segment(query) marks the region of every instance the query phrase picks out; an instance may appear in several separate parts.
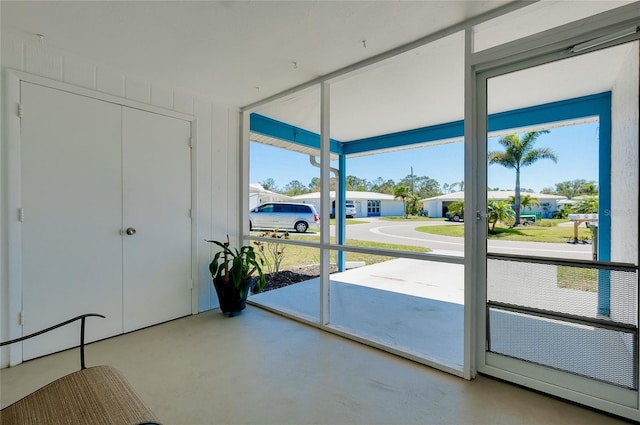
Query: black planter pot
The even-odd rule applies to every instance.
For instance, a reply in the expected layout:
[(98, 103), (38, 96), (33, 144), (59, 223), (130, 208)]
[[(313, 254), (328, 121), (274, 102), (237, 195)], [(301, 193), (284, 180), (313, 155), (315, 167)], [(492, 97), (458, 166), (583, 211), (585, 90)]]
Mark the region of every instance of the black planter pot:
[(247, 297), (249, 293), (256, 283), (258, 278), (255, 276), (250, 278), (245, 281), (244, 289), (243, 287), (236, 288), (232, 283), (224, 284), (224, 278), (217, 279), (213, 279), (213, 283), (217, 293), (221, 309), (224, 314), (228, 313), (231, 318), (235, 314), (245, 309)]

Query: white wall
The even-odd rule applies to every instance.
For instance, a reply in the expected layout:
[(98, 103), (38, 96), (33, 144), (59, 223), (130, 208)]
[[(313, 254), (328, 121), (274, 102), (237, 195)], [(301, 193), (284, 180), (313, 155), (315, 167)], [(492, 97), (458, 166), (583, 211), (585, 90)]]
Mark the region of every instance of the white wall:
[[(402, 200), (381, 200), (381, 216), (404, 216), (404, 206)], [(365, 212), (366, 215), (366, 209)]]
[(611, 177), (612, 190), (611, 209), (612, 228), (611, 239), (611, 257), (612, 261), (638, 264), (638, 186), (639, 182), (638, 169), (638, 136), (639, 120), (638, 116), (639, 106), (638, 100), (639, 88), (639, 42), (629, 44), (629, 54), (618, 74), (617, 80), (612, 91), (612, 122)]
[[(611, 261), (638, 264), (638, 220), (639, 154), (638, 150), (639, 108), (639, 93), (640, 43), (636, 41), (630, 44), (627, 58), (619, 71), (617, 80), (612, 91), (612, 122), (611, 177), (612, 190), (611, 197)], [(612, 279), (611, 290), (611, 314), (613, 320), (628, 321), (630, 313), (635, 311), (637, 300), (637, 289), (633, 283), (624, 283), (617, 279)]]
[[(204, 239), (223, 239), (228, 232), (232, 238), (238, 237), (238, 138), (238, 111), (197, 96), (128, 73), (124, 70), (97, 64), (71, 53), (49, 46), (47, 42), (24, 38), (20, 35), (3, 31), (1, 41), (1, 64), (4, 78), (7, 68), (21, 71), (146, 104), (194, 116), (196, 120), (196, 130), (194, 134), (195, 180), (197, 191), (194, 195), (197, 214), (194, 218), (197, 228), (197, 277), (193, 276), (197, 296), (197, 311), (203, 311), (217, 306), (217, 299), (211, 287), (208, 266), (211, 256), (211, 247)], [(0, 284), (1, 315), (0, 340), (6, 340), (9, 323), (18, 319), (6, 317), (8, 278), (6, 273), (8, 262), (6, 246), (0, 246), (2, 272)], [(6, 115), (2, 115), (3, 120), (2, 145), (2, 162), (0, 166), (0, 183), (6, 182)], [(3, 185), (0, 234), (5, 245), (7, 226), (7, 208), (6, 189)]]

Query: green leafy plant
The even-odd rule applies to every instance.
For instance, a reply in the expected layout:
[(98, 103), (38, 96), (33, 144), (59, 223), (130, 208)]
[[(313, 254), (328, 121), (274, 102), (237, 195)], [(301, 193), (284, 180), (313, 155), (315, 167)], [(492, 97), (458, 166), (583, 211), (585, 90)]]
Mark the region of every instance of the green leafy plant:
[(599, 203), (597, 196), (587, 196), (580, 200), (575, 206), (572, 210), (572, 212), (580, 214), (594, 214), (598, 213)]
[(225, 286), (234, 287), (238, 292), (242, 296), (247, 289), (246, 284), (247, 280), (255, 274), (257, 275), (257, 280), (254, 288), (254, 292), (260, 292), (266, 284), (266, 280), (261, 267), (261, 263), (253, 247), (249, 246), (243, 246), (231, 249), (228, 234), (227, 241), (223, 242), (212, 240), (207, 241), (215, 244), (221, 248), (214, 256), (209, 268), (213, 279)]
[(284, 258), (286, 245), (278, 241), (284, 239), (289, 239), (290, 236), (288, 230), (280, 234), (278, 227), (272, 231), (267, 231), (258, 235), (261, 237), (270, 238), (274, 241), (268, 241), (257, 240), (253, 242), (264, 266), (266, 266), (268, 273), (277, 273), (280, 269), (281, 264)]
[(452, 219), (456, 216), (463, 218), (464, 214), (464, 201), (462, 200), (458, 200), (451, 202), (447, 207), (448, 218)]
[(509, 226), (513, 224), (515, 220), (515, 214), (510, 204), (504, 201), (489, 200), (487, 204), (488, 216), (488, 223), (490, 226), (490, 233), (494, 233), (496, 224), (499, 221)]

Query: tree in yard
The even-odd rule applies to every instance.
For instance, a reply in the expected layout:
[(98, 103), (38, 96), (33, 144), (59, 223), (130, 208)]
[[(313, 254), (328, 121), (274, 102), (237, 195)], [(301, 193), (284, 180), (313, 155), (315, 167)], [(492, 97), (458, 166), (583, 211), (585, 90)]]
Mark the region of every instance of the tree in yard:
[(598, 194), (598, 186), (593, 181), (589, 181), (589, 182), (583, 184), (581, 188), (581, 194), (590, 195), (594, 195)]
[(504, 201), (489, 200), (487, 204), (488, 220), (488, 224), (490, 227), (489, 232), (494, 234), (496, 223), (499, 221), (508, 225), (514, 222), (514, 212), (510, 204)]
[(443, 191), (446, 193), (451, 193), (464, 190), (464, 181), (459, 181), (461, 182), (457, 182), (449, 183), (451, 184), (445, 183), (443, 186)]
[(320, 187), (321, 181), (319, 177), (313, 177), (311, 180), (310, 184), (308, 186), (312, 193), (313, 192), (318, 192), (320, 191)]
[(396, 186), (395, 181), (391, 179), (384, 181), (380, 176), (370, 184), (370, 191), (388, 194), (393, 194)]
[(293, 196), (307, 193), (310, 191), (301, 182), (297, 180), (294, 180), (289, 183), (283, 188), (283, 193), (289, 196)]
[[(535, 206), (540, 206), (540, 203), (538, 199), (529, 195), (522, 195), (520, 201), (521, 207), (527, 210), (531, 211), (531, 209)], [(511, 196), (508, 200), (510, 204), (515, 205), (515, 196)]]
[(413, 194), (415, 195), (410, 195), (408, 201), (406, 209), (409, 216), (410, 215), (418, 215), (421, 209), (422, 209), (422, 204), (418, 201), (420, 201), (420, 199), (417, 195)]
[(440, 185), (438, 181), (427, 176), (422, 176), (408, 175), (401, 180), (398, 184), (407, 186), (414, 189), (412, 193), (417, 195), (421, 199), (437, 196), (443, 194), (440, 189)]
[(268, 178), (261, 182), (260, 181), (261, 186), (266, 190), (276, 192), (279, 190), (278, 189), (273, 178)]
[(462, 200), (458, 200), (452, 202), (447, 205), (447, 211), (449, 214), (450, 219), (455, 219), (453, 218), (457, 216), (461, 218), (464, 216), (464, 201)]
[(576, 204), (572, 210), (572, 212), (580, 214), (597, 214), (599, 205), (598, 196), (587, 196), (582, 199)]
[(521, 137), (516, 134), (507, 135), (498, 141), (504, 148), (504, 151), (495, 151), (489, 152), (489, 164), (498, 164), (508, 168), (512, 168), (516, 170), (515, 193), (515, 200), (514, 204), (515, 210), (515, 226), (520, 224), (521, 195), (520, 180), (520, 176), (521, 168), (531, 165), (542, 159), (549, 159), (557, 163), (557, 157), (554, 151), (549, 148), (534, 148), (536, 140), (541, 134), (548, 133), (548, 130), (524, 133)]
[(402, 199), (403, 204), (404, 218), (407, 218), (407, 214), (406, 201), (408, 197), (409, 199), (410, 194), (410, 190), (408, 186), (403, 185), (399, 185), (395, 187), (394, 192), (394, 197)]
[(598, 187), (595, 181), (582, 179), (576, 179), (572, 180), (555, 183), (555, 189), (546, 188), (540, 193), (546, 193), (564, 196), (570, 199), (582, 195), (594, 195), (598, 193)]
[(349, 175), (346, 178), (346, 190), (357, 191), (366, 191), (367, 189), (367, 183), (366, 179), (363, 179), (355, 176)]

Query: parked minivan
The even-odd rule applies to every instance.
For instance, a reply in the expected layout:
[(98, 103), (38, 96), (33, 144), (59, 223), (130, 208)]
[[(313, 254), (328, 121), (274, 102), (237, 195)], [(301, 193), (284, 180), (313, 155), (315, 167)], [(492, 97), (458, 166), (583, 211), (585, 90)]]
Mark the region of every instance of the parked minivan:
[(299, 233), (303, 233), (310, 229), (319, 229), (319, 218), (314, 206), (309, 204), (297, 203), (272, 202), (263, 204), (250, 211), (250, 231), (255, 228), (266, 229), (292, 229)]

